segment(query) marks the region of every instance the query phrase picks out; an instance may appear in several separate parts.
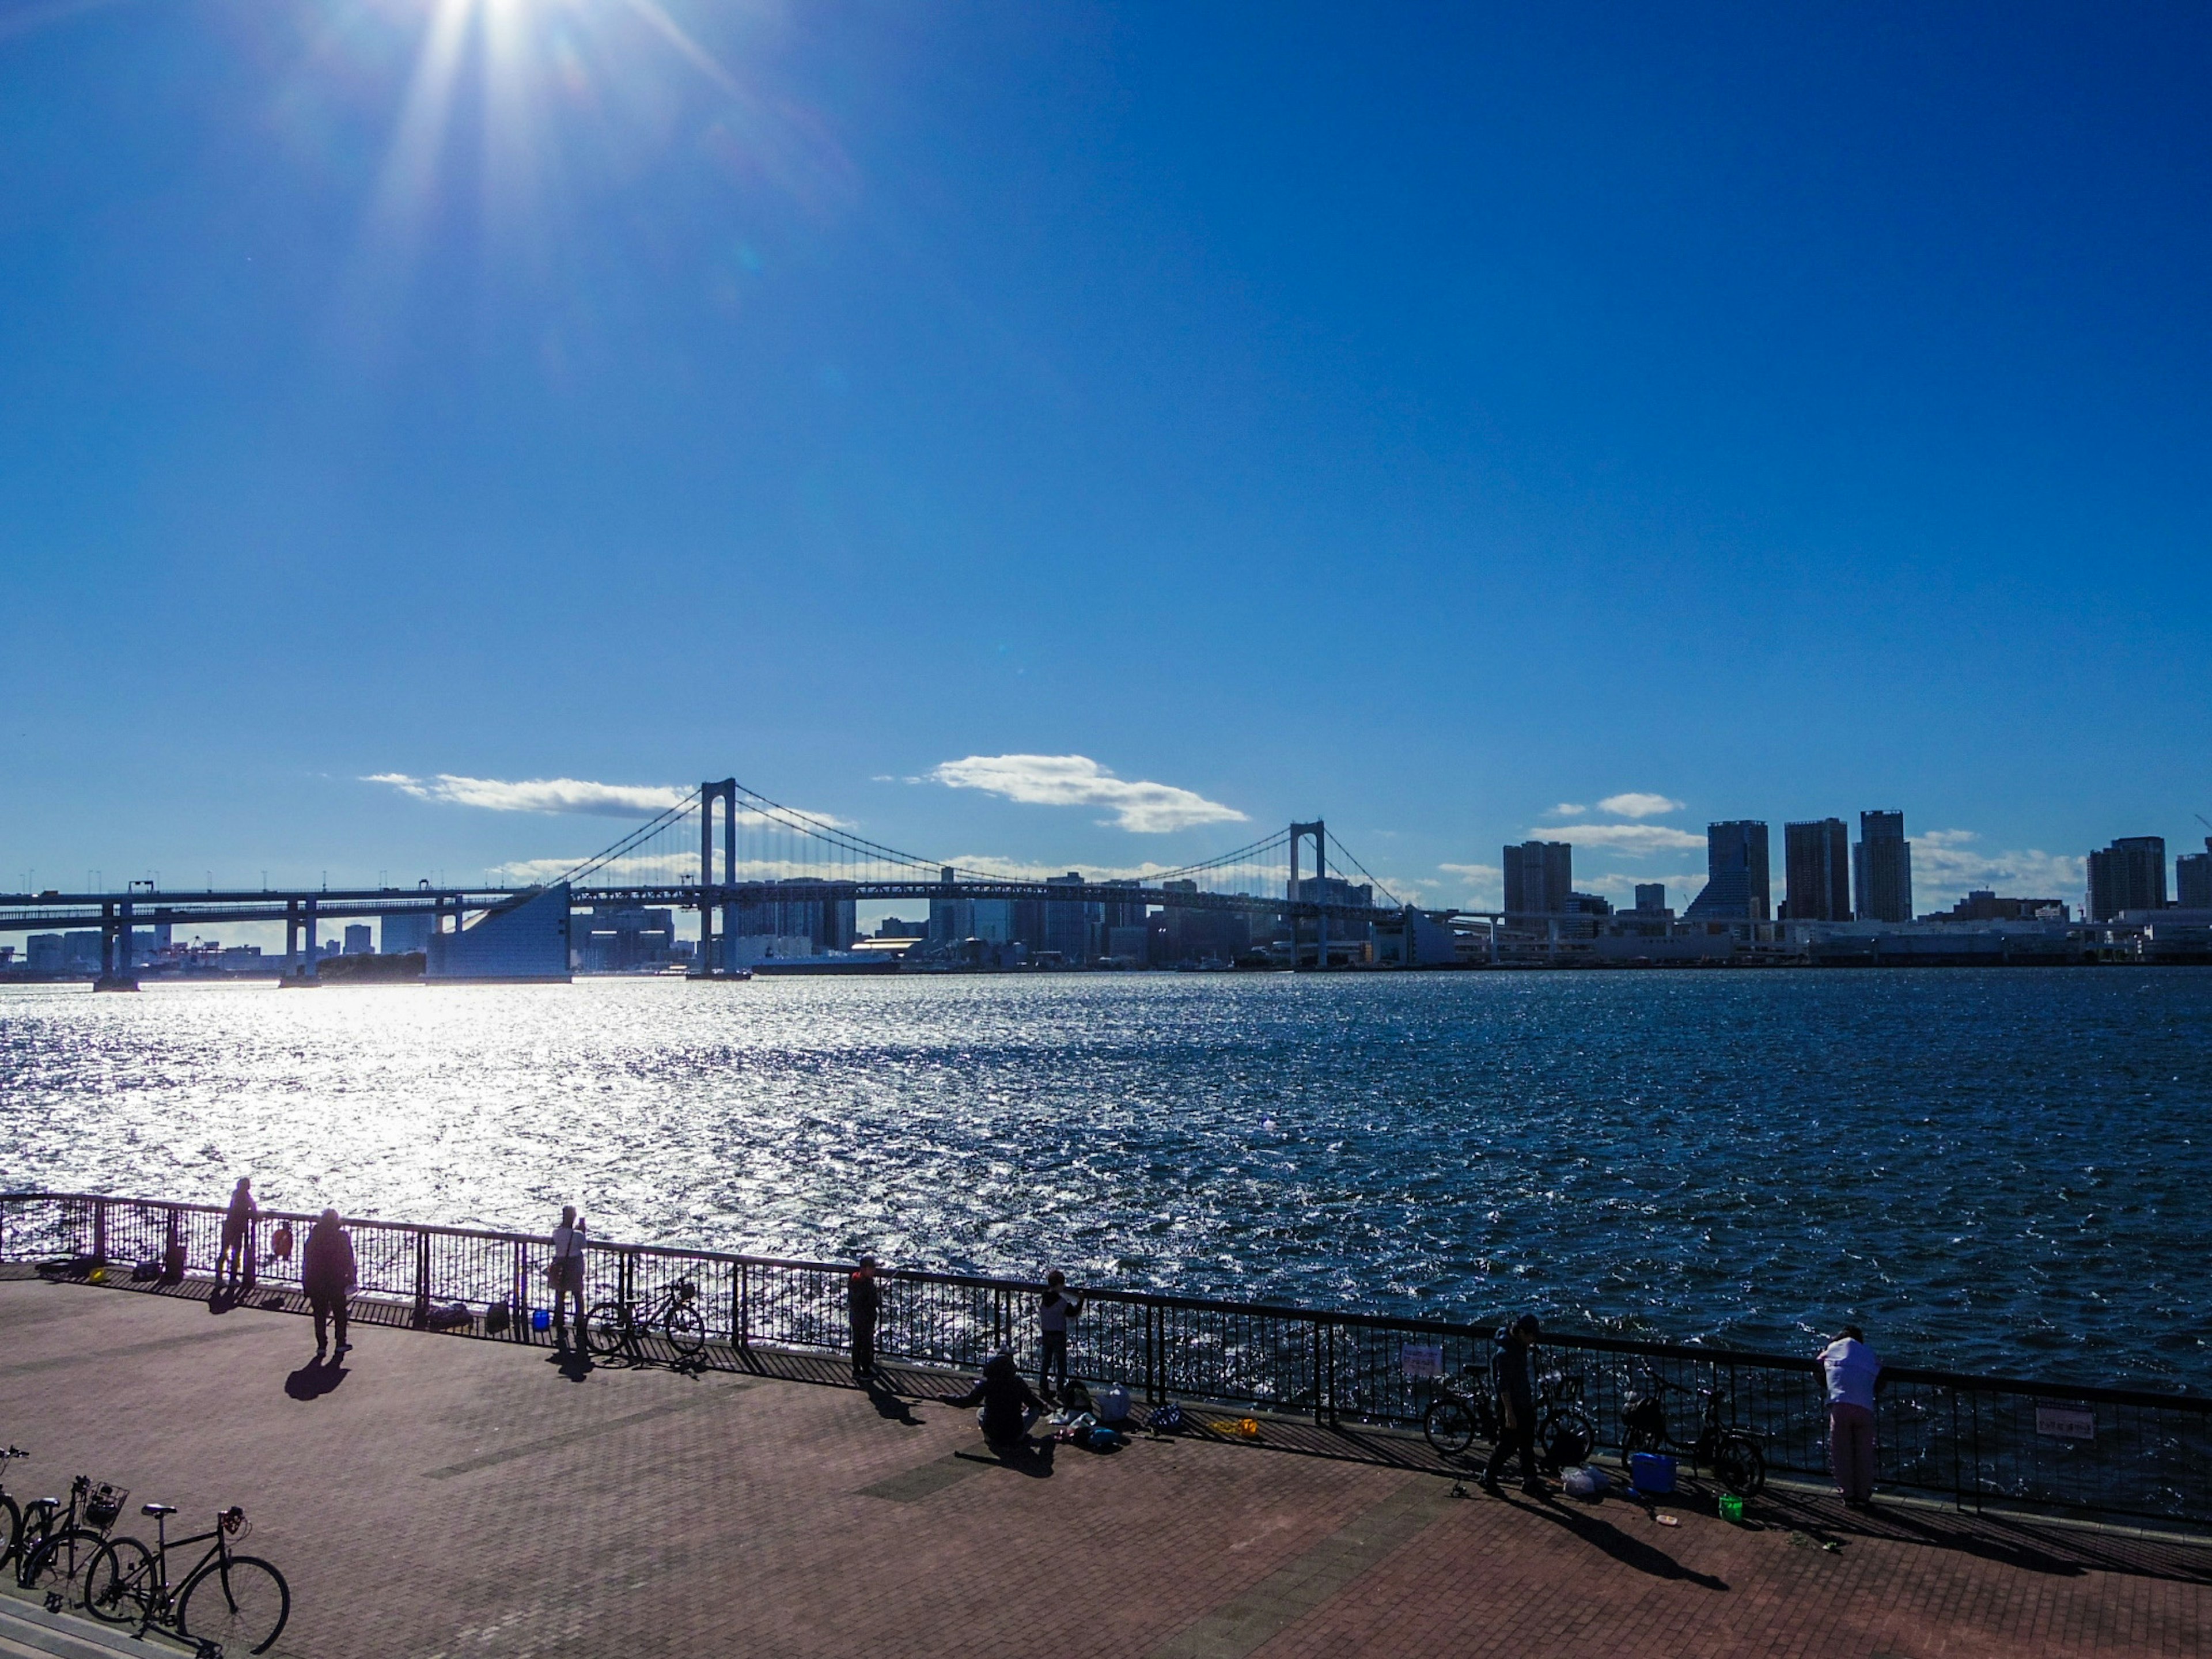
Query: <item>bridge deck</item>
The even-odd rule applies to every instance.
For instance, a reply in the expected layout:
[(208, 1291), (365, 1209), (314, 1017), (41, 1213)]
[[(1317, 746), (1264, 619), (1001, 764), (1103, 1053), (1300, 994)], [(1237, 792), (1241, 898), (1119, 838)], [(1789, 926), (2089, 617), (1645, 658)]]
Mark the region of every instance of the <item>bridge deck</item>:
[(1267, 1447), (1141, 1438), (1112, 1457), (1066, 1451), (1023, 1473), (982, 1457), (970, 1413), (915, 1399), (945, 1379), (915, 1372), (871, 1395), (846, 1385), (835, 1361), (767, 1354), (690, 1377), (658, 1368), (565, 1370), (529, 1345), (434, 1337), (363, 1322), (342, 1370), (312, 1368), (306, 1322), (283, 1311), (212, 1311), (202, 1286), (140, 1294), (13, 1278), (0, 1282), (8, 1435), (36, 1455), (9, 1470), (11, 1489), (46, 1492), (80, 1470), (198, 1514), (237, 1500), (256, 1522), (251, 1548), (280, 1563), (295, 1591), (284, 1652), (320, 1659), (454, 1653), (548, 1656), (810, 1655), (1316, 1656), (1358, 1653), (1979, 1655), (2203, 1653), (2212, 1626), (2212, 1553), (2114, 1532), (2033, 1528), (1887, 1504), (1863, 1521), (1805, 1495), (1771, 1497), (1750, 1531), (1723, 1525), (1693, 1496), (1650, 1513), (1632, 1504), (1459, 1499), (1407, 1442), (1270, 1425)]

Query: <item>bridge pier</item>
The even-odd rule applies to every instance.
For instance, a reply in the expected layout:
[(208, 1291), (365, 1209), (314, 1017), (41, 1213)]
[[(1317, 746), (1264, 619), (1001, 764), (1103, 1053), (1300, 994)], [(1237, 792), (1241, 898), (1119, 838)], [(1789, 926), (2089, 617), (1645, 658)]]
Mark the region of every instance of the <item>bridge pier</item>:
[[(700, 787), (701, 831), (698, 896), (700, 939), (698, 961), (689, 978), (701, 980), (741, 976), (734, 963), (728, 959), (736, 935), (738, 906), (734, 899), (726, 899), (718, 907), (713, 901), (717, 886), (713, 878), (714, 807), (718, 800), (722, 805), (723, 873), (720, 889), (726, 892), (734, 886), (736, 860), (736, 781), (732, 778), (718, 782), (704, 781)], [(720, 939), (716, 938), (716, 908), (720, 910)]]
[(140, 987), (132, 968), (131, 929), (133, 914), (131, 904), (125, 901), (119, 907), (114, 902), (103, 903), (101, 924), (101, 966), (94, 987), (96, 991), (137, 991)]
[[(1290, 827), (1289, 862), (1289, 896), (1294, 901), (1303, 897), (1299, 871), (1301, 841), (1310, 836), (1314, 842), (1315, 863), (1314, 878), (1318, 891), (1326, 874), (1325, 825), (1322, 820), (1306, 823), (1293, 823)], [(1325, 912), (1316, 915), (1316, 971), (1328, 968), (1328, 918)], [(1303, 956), (1297, 918), (1294, 910), (1290, 917), (1291, 970), (1297, 971), (1302, 964)]]

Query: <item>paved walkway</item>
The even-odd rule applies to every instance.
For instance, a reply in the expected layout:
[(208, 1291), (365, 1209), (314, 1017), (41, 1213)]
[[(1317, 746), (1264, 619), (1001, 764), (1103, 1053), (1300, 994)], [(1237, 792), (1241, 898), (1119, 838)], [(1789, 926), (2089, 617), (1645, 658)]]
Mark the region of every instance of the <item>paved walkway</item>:
[[(1770, 1498), (1749, 1529), (1724, 1525), (1689, 1498), (1665, 1510), (1454, 1498), (1450, 1479), (1377, 1460), (1141, 1437), (1112, 1456), (1066, 1451), (1025, 1473), (983, 1456), (970, 1413), (839, 1385), (834, 1363), (763, 1354), (760, 1371), (559, 1368), (543, 1349), (361, 1324), (342, 1372), (311, 1369), (308, 1326), (289, 1312), (210, 1310), (203, 1289), (152, 1293), (18, 1279), (0, 1279), (0, 1435), (34, 1452), (8, 1480), (34, 1496), (82, 1471), (198, 1515), (238, 1501), (255, 1522), (252, 1547), (285, 1569), (295, 1599), (282, 1650), (309, 1659), (462, 1659), (462, 1656), (1030, 1656), (1201, 1659), (1362, 1654), (1974, 1656), (2212, 1651), (2212, 1550), (2087, 1529), (2025, 1527), (1900, 1504), (1862, 1522), (1823, 1502)], [(1274, 1438), (1326, 1446), (1286, 1425)]]

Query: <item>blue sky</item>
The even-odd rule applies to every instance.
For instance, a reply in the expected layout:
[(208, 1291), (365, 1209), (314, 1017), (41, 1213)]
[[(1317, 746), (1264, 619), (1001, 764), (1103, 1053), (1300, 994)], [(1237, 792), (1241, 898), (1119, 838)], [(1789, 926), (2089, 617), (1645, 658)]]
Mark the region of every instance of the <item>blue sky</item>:
[(1906, 811), (1923, 902), (1973, 882), (2074, 897), (2080, 853), (2118, 834), (2196, 837), (2212, 807), (2207, 534), (2211, 26), (2197, 9), (1583, 9), (680, 4), (678, 0), (15, 0), (0, 9), (0, 595), (15, 625), (0, 740), (0, 882), (374, 880), (591, 851), (623, 827), (532, 795), (364, 782), (377, 776), (661, 786), (727, 775), (925, 854), (1102, 869), (1184, 861), (1319, 815), (1373, 868), (1436, 903), (1493, 898), (1500, 843), (1571, 824), (1583, 885), (1701, 878), (1704, 821)]

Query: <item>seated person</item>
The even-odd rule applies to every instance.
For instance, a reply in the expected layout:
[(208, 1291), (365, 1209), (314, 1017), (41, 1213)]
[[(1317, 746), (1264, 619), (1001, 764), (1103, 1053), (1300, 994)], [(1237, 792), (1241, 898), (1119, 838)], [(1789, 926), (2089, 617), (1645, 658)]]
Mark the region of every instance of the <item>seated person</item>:
[(1010, 1351), (1002, 1348), (986, 1363), (977, 1382), (968, 1394), (946, 1400), (952, 1406), (981, 1405), (978, 1420), (987, 1442), (995, 1447), (1012, 1446), (1024, 1441), (1029, 1429), (1044, 1408), (1044, 1403), (1023, 1379)]

